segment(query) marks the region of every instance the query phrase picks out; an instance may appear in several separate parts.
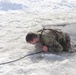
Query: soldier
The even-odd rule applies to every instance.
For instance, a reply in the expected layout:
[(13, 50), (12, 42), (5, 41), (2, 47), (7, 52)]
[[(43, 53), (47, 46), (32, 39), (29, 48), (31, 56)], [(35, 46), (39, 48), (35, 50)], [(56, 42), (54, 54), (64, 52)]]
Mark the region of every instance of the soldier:
[(28, 33), (26, 36), (26, 41), (31, 44), (35, 44), (38, 43), (42, 45), (42, 48), (43, 52), (63, 52), (61, 51), (71, 52), (71, 48), (70, 39), (69, 35), (66, 33), (64, 33), (60, 31), (52, 29), (42, 29), (44, 30), (40, 30), (36, 33)]

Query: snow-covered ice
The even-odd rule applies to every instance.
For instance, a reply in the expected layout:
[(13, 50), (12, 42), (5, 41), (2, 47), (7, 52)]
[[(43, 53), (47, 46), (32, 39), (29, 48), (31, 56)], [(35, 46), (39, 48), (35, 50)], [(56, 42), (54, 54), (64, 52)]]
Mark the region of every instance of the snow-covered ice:
[[(4, 2), (20, 4), (23, 5), (23, 9), (17, 10), (12, 10), (12, 9), (7, 11), (3, 10), (0, 10), (0, 64), (1, 63), (14, 60), (19, 58), (30, 53), (37, 51), (36, 49), (35, 51), (35, 46), (27, 43), (25, 40), (25, 37), (27, 33), (33, 31), (33, 32), (43, 28), (43, 26), (47, 26), (52, 24), (65, 23), (70, 23), (65, 26), (50, 26), (50, 28), (59, 29), (60, 29), (65, 32), (68, 32), (71, 37), (71, 40), (72, 44), (76, 44), (76, 22), (76, 1), (74, 0), (5, 0), (0, 0), (0, 2)], [(70, 53), (52, 54), (45, 54), (39, 53), (41, 54), (36, 54), (32, 56), (30, 56), (16, 62), (4, 65), (0, 65), (0, 75), (43, 75), (41, 74), (48, 75), (76, 75), (76, 53)], [(0, 6), (0, 9), (4, 7), (2, 7)], [(38, 50), (40, 50), (39, 48)]]

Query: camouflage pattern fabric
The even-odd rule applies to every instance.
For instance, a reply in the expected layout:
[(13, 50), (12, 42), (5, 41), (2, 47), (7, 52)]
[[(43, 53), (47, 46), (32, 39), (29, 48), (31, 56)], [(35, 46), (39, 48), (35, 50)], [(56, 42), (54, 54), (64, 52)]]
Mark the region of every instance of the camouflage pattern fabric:
[[(41, 36), (41, 40), (44, 44), (45, 45), (48, 47), (48, 51), (51, 52), (58, 52), (65, 51), (69, 51), (69, 50), (71, 47), (70, 42), (70, 38), (68, 34), (67, 33), (63, 33), (63, 32), (51, 29), (47, 29), (45, 30), (44, 28), (42, 35)], [(37, 34), (40, 36), (40, 33)], [(42, 32), (42, 31), (43, 30), (39, 31)], [(40, 40), (40, 37), (39, 38)]]

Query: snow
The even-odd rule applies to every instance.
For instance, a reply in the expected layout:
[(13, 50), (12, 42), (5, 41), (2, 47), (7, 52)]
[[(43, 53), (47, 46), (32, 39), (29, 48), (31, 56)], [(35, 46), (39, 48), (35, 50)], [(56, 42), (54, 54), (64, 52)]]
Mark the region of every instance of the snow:
[[(64, 26), (49, 26), (50, 28), (59, 29), (60, 29), (65, 32), (69, 33), (69, 34), (71, 37), (71, 42), (72, 44), (76, 44), (76, 24), (76, 1), (74, 0), (7, 0), (3, 0), (5, 2), (20, 4), (26, 7), (23, 7), (23, 9), (17, 10), (12, 10), (12, 9), (7, 11), (3, 10), (0, 10), (0, 63), (1, 63), (14, 60), (19, 58), (30, 53), (36, 52), (35, 46), (30, 44), (26, 42), (25, 37), (28, 32), (34, 32), (38, 30), (43, 28), (43, 26), (47, 26), (46, 27), (49, 25), (61, 23), (67, 23), (67, 25), (63, 27)], [(76, 75), (76, 53), (69, 53), (53, 54), (49, 53), (45, 54), (39, 53), (41, 54), (36, 54), (32, 56), (30, 56), (16, 62), (4, 65), (0, 65), (0, 75), (43, 75), (41, 74), (48, 75)], [(39, 51), (42, 49), (38, 48), (38, 52)], [(0, 1), (2, 2), (2, 0), (1, 0)], [(27, 9), (25, 8), (27, 7)]]

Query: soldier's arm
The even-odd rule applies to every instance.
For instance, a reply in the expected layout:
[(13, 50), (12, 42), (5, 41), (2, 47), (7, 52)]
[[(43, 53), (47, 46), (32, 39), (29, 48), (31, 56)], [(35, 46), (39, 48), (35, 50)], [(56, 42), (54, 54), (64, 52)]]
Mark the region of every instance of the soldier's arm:
[(44, 36), (44, 40), (45, 44), (49, 47), (49, 51), (50, 51), (54, 52), (52, 51), (61, 52), (63, 49), (64, 48), (60, 45), (62, 44), (60, 44), (56, 41), (54, 36), (50, 36), (50, 38), (48, 34), (47, 36)]
[(61, 44), (59, 44), (55, 39), (51, 44), (50, 40), (48, 43), (46, 43), (48, 47), (48, 50), (51, 52), (56, 51), (54, 52), (59, 52), (63, 51), (63, 46), (62, 48)]

